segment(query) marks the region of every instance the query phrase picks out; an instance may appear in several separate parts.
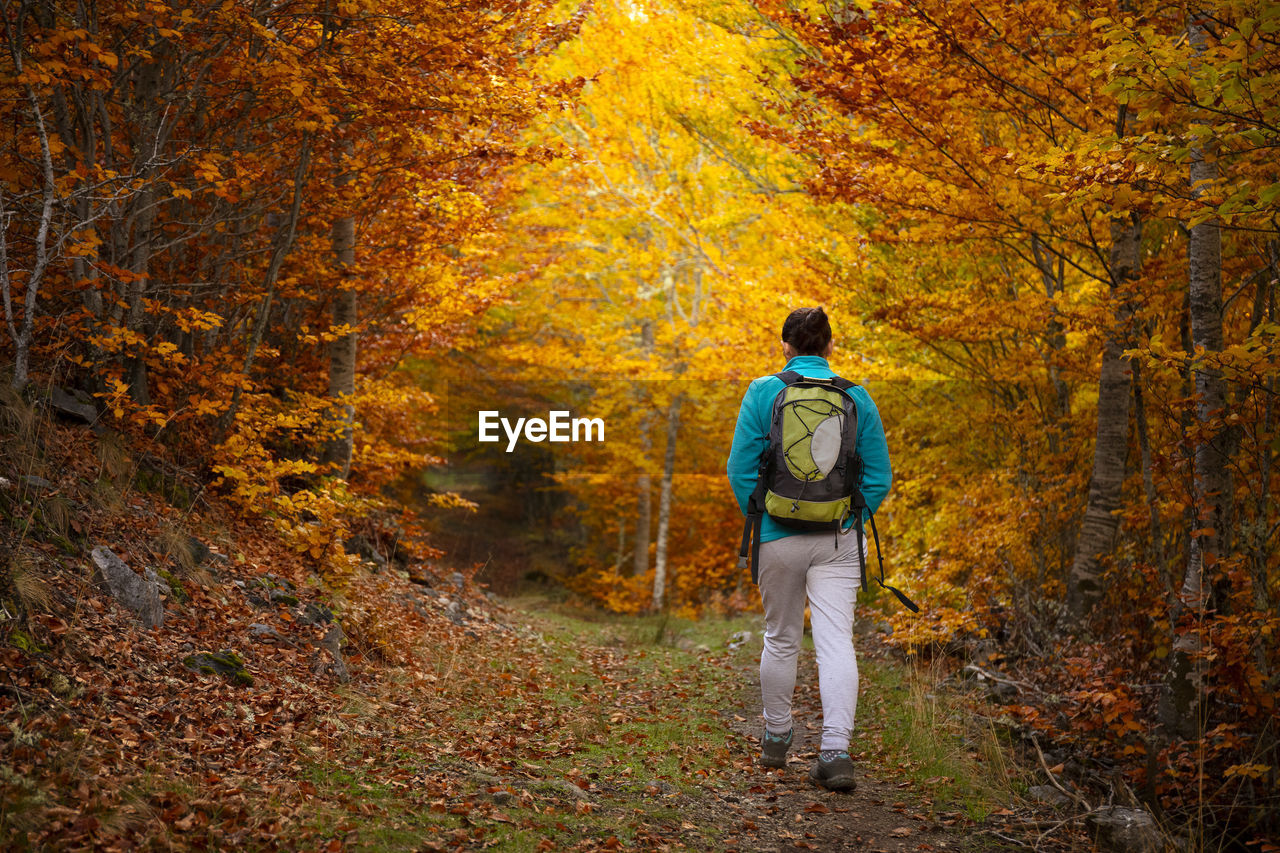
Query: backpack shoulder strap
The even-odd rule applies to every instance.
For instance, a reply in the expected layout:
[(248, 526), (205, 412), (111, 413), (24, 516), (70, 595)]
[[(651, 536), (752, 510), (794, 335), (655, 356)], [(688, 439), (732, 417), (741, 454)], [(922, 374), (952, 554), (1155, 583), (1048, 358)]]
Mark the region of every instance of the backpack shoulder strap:
[(785, 385), (789, 386), (802, 381), (808, 383), (829, 386), (845, 392), (858, 384), (838, 376), (833, 376), (828, 378), (814, 377), (805, 377), (793, 370), (787, 370), (774, 375), (783, 381)]
[(775, 376), (783, 381), (785, 385), (789, 386), (794, 384), (804, 378), (798, 372), (789, 370), (775, 374)]

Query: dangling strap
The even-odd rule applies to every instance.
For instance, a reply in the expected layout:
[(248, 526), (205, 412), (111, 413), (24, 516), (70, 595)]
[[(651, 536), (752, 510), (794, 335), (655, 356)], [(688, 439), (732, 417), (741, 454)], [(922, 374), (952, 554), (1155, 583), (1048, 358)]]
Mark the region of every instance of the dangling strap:
[[(919, 607), (896, 588), (885, 583), (883, 561), (878, 534), (873, 513), (869, 517), (876, 547), (879, 566), (879, 577), (877, 581), (881, 588), (887, 589), (892, 592), (903, 605), (913, 613), (919, 613)], [(864, 574), (863, 583), (865, 590), (865, 576)]]
[(758, 584), (759, 572), (759, 564), (760, 536), (762, 525), (763, 513), (753, 512), (746, 517), (738, 563), (739, 568), (745, 568), (750, 567), (752, 582)]
[(860, 565), (860, 581), (862, 590), (864, 594), (868, 589), (866, 560), (865, 555), (865, 535), (863, 525), (863, 511), (867, 505), (859, 489), (854, 485), (850, 497), (850, 509), (855, 521), (854, 528), (858, 557)]
[(860, 582), (862, 590), (865, 594), (868, 588), (867, 583), (867, 571), (864, 544), (865, 543), (864, 532), (860, 515), (855, 523), (856, 546), (860, 567)]
[(752, 581), (758, 584), (760, 538), (764, 512), (764, 503), (773, 462), (772, 447), (766, 449), (758, 470), (756, 486), (749, 499), (739, 555), (738, 568), (745, 568), (750, 566)]

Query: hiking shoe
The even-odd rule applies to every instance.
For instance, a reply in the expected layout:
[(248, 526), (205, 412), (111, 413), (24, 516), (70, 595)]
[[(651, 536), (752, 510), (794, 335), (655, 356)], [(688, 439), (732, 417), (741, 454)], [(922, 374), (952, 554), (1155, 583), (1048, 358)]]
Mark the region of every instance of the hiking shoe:
[(848, 793), (854, 791), (857, 785), (853, 764), (847, 751), (823, 751), (811, 769), (809, 775), (811, 781), (829, 790)]
[(769, 732), (766, 728), (762, 741), (762, 750), (760, 760), (760, 764), (765, 767), (776, 768), (784, 768), (786, 764), (786, 756), (793, 739), (793, 729), (789, 729), (785, 736)]

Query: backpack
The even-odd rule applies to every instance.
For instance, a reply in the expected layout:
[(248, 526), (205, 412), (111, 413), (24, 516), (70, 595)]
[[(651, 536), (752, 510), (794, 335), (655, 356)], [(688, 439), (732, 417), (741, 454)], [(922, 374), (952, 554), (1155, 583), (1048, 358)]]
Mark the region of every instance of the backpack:
[[(739, 568), (750, 566), (753, 582), (758, 583), (760, 532), (765, 513), (783, 526), (804, 531), (832, 530), (835, 535), (842, 534), (846, 522), (853, 517), (863, 592), (867, 590), (863, 520), (866, 504), (860, 490), (863, 463), (856, 451), (858, 419), (855, 401), (845, 392), (856, 384), (839, 377), (824, 378), (804, 377), (792, 370), (776, 374), (785, 384), (774, 400), (767, 447), (761, 458), (756, 487), (749, 500), (739, 557)], [(885, 583), (883, 562), (874, 515), (868, 514), (880, 569), (878, 583), (892, 592), (913, 613), (919, 608), (897, 589)]]

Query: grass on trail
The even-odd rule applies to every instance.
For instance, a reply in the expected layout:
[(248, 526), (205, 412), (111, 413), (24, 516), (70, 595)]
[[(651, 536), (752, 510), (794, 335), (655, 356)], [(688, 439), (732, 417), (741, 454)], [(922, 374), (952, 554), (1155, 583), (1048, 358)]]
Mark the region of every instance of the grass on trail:
[(925, 665), (913, 665), (863, 657), (860, 661), (860, 675), (864, 682), (859, 707), (859, 725), (875, 740), (887, 773), (901, 775), (937, 806), (960, 810), (969, 820), (982, 823), (992, 811), (1009, 802), (1018, 771), (1006, 762), (1004, 750), (990, 721), (972, 715), (971, 702), (965, 696), (940, 689), (941, 674)]
[[(352, 693), (338, 717), (345, 736), (319, 751), (298, 791), (309, 834), (355, 849), (392, 850), (491, 846), (502, 850), (600, 849), (666, 846), (702, 850), (721, 849), (720, 827), (688, 821), (684, 808), (712, 791), (742, 784), (738, 774), (755, 759), (756, 744), (732, 729), (726, 711), (737, 707), (746, 679), (754, 682), (754, 662), (759, 652), (759, 617), (691, 622), (663, 617), (620, 617), (571, 611), (543, 600), (515, 601), (510, 630), (476, 638), (467, 648), (436, 648), (436, 681), (384, 678), (374, 692)], [(996, 795), (959, 739), (959, 717), (927, 695), (910, 669), (898, 664), (865, 662), (861, 717), (872, 759), (887, 773), (910, 782), (924, 804), (964, 809), (975, 820), (991, 809)], [(733, 651), (726, 641), (739, 630), (752, 631), (753, 641)]]
[(376, 694), (352, 695), (338, 717), (347, 736), (318, 756), (300, 790), (311, 816), (309, 832), (360, 849), (408, 849), (485, 844), (513, 850), (672, 844), (714, 849), (715, 827), (692, 828), (682, 821), (675, 803), (714, 781), (744, 747), (718, 714), (737, 689), (724, 640), (747, 622), (670, 623), (657, 643), (661, 625), (657, 619), (611, 618), (593, 621), (527, 601), (517, 620), (529, 626), (477, 638), (465, 649), (438, 649), (437, 679), (425, 684), (397, 678), (384, 678)]

